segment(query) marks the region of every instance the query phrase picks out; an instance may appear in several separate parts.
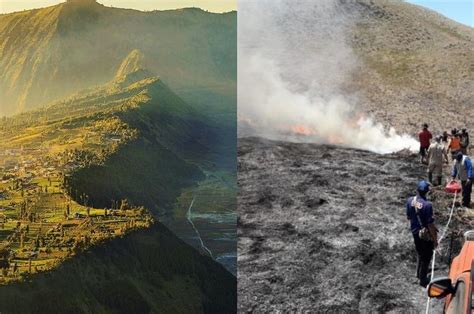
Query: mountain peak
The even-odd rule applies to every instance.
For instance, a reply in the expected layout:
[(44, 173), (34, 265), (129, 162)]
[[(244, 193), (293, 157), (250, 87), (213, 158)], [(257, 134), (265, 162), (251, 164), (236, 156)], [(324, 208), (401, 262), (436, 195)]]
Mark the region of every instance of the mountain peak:
[(116, 74), (116, 78), (118, 78), (145, 68), (144, 65), (144, 57), (143, 53), (139, 50), (137, 49), (133, 49), (122, 62)]
[[(106, 1), (78, 0), (63, 0), (63, 4), (46, 8), (2, 15), (0, 29), (0, 116), (9, 115), (42, 106), (67, 97), (84, 89), (92, 88), (113, 80), (117, 75), (129, 73), (134, 68), (132, 60), (137, 61), (138, 67), (159, 75), (175, 89), (199, 86), (217, 86), (222, 83), (231, 86), (235, 86), (236, 68), (236, 23), (235, 16), (215, 15), (212, 19), (206, 18), (198, 19), (177, 10), (144, 13), (136, 10), (113, 8), (102, 5)], [(131, 53), (133, 49), (139, 49), (145, 56), (145, 64), (137, 52)], [(126, 58), (128, 59), (119, 74), (119, 68)], [(31, 42), (37, 42), (41, 44), (31, 46)], [(164, 38), (164, 40), (154, 40), (150, 38)], [(165, 38), (177, 38), (177, 40), (169, 40)], [(24, 40), (12, 40), (20, 37)], [(198, 42), (199, 49), (195, 49)]]
[(83, 8), (92, 9), (97, 9), (101, 7), (103, 7), (104, 6), (95, 0), (66, 0), (65, 4), (67, 8), (72, 9), (85, 9)]
[(95, 4), (98, 2), (95, 0), (67, 0), (66, 3), (75, 4)]
[(121, 85), (128, 85), (143, 79), (153, 77), (155, 76), (152, 73), (146, 69), (145, 63), (145, 59), (143, 53), (137, 49), (133, 49), (122, 62), (119, 67), (114, 80), (117, 83)]

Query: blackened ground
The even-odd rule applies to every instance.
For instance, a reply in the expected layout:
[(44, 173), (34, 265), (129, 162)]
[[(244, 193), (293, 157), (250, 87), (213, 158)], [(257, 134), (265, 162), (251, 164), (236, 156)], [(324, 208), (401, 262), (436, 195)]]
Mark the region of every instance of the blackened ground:
[[(412, 237), (409, 231), (404, 207), (406, 198), (413, 194), (417, 181), (425, 177), (425, 168), (419, 165), (417, 156), (406, 152), (389, 155), (380, 155), (365, 151), (321, 145), (275, 142), (257, 138), (245, 138), (239, 140), (238, 157), (239, 208), (238, 231), (238, 312), (303, 311), (341, 313), (373, 312), (420, 313), (425, 309), (426, 293), (418, 284), (415, 277), (416, 259)], [(438, 188), (432, 192), (439, 230), (446, 223), (451, 197)], [(451, 241), (448, 236), (442, 249), (444, 257), (438, 259), (436, 276), (446, 275)], [(459, 230), (461, 214), (457, 213), (450, 230)], [(434, 312), (440, 311), (442, 302), (434, 301)], [(461, 243), (457, 235), (453, 246), (457, 251)]]

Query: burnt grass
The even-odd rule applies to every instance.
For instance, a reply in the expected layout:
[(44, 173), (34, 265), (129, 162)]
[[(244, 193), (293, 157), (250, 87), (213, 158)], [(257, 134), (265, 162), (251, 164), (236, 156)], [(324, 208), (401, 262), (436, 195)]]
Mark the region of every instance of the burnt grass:
[[(425, 167), (420, 166), (417, 155), (405, 152), (381, 155), (365, 151), (324, 145), (278, 142), (257, 138), (244, 138), (239, 140), (238, 151), (239, 216), (238, 223), (238, 312), (271, 312), (275, 311), (333, 313), (419, 313), (425, 309), (426, 293), (416, 280), (416, 255), (405, 212), (405, 199), (413, 194), (417, 181), (426, 177)], [(449, 235), (441, 247), (442, 257), (437, 257), (435, 276), (447, 275), (451, 246), (453, 254), (459, 251), (463, 229), (461, 213), (456, 213), (450, 228)], [(452, 197), (439, 188), (432, 191), (437, 226), (441, 230), (446, 222)], [(435, 312), (440, 311), (443, 302), (433, 301)]]

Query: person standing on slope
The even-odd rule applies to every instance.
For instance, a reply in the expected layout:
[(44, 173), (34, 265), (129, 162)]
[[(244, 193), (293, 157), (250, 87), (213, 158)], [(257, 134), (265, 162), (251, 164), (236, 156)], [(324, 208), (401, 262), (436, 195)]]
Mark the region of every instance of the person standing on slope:
[(443, 145), (446, 151), (450, 150), (449, 149), (450, 136), (447, 131), (443, 131), (442, 137), (442, 141), (441, 142)]
[(418, 256), (417, 269), (417, 277), (421, 286), (426, 287), (431, 280), (428, 275), (428, 270), (434, 249), (438, 246), (437, 234), (437, 230), (434, 225), (433, 210), (432, 203), (427, 200), (427, 194), (429, 191), (429, 183), (423, 180), (418, 183), (416, 196), (408, 198), (406, 204), (406, 211), (407, 217), (410, 222), (410, 227), (414, 240), (415, 248)]
[(451, 175), (452, 175), (453, 181), (457, 176), (461, 180), (462, 190), (462, 204), (464, 207), (471, 208), (471, 202), (472, 182), (474, 179), (474, 175), (473, 171), (472, 162), (470, 158), (459, 151), (456, 155)]
[(469, 135), (466, 128), (463, 128), (460, 135), (460, 142), (461, 150), (464, 155), (466, 155), (468, 154), (469, 140)]
[(425, 159), (426, 153), (430, 145), (430, 140), (432, 139), (432, 135), (430, 131), (428, 131), (428, 124), (424, 123), (422, 126), (422, 129), (418, 134), (420, 145), (420, 162), (423, 164)]
[(456, 128), (451, 131), (451, 138), (448, 147), (451, 153), (452, 158), (454, 161), (457, 154), (461, 149), (461, 145), (460, 138), (458, 132), (458, 131)]
[(443, 131), (442, 138), (443, 145), (444, 143), (447, 147), (448, 142), (450, 138), (450, 137), (447, 131)]
[[(447, 152), (445, 146), (441, 142), (442, 136), (435, 136), (435, 142), (431, 144), (429, 148), (427, 153), (428, 167), (428, 178), (430, 183), (434, 185), (441, 185), (442, 181), (443, 158), (448, 165), (448, 157)], [(433, 174), (436, 180), (433, 182)]]

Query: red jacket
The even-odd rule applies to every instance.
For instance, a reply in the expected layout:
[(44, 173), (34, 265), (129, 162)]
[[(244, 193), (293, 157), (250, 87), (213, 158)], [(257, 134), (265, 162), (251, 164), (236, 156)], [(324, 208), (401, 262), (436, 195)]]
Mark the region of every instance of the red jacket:
[(418, 135), (419, 136), (420, 146), (426, 148), (428, 148), (430, 145), (430, 141), (432, 138), (432, 133), (425, 129), (421, 131), (420, 131)]

